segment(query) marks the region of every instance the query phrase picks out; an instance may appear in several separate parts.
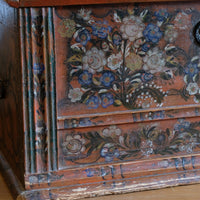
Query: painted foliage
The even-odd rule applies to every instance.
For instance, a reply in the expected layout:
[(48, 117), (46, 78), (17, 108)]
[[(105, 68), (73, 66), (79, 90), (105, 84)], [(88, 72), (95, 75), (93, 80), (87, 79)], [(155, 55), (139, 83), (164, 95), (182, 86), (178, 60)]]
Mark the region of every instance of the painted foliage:
[(122, 126), (113, 125), (95, 130), (93, 129), (89, 131), (69, 131), (62, 136), (60, 142), (61, 142), (62, 156), (68, 161), (81, 164), (81, 163), (106, 162), (141, 159), (155, 156), (170, 155), (180, 153), (190, 154), (198, 151), (200, 142), (200, 123), (195, 121), (190, 121), (183, 119), (177, 119), (175, 124), (167, 126), (170, 128), (162, 128), (160, 123), (150, 123), (138, 124), (138, 128), (131, 127), (127, 130)]
[[(68, 72), (67, 83), (68, 87), (66, 96), (71, 104), (85, 104), (88, 109), (107, 108), (114, 106), (122, 106), (127, 109), (136, 109), (158, 107), (162, 107), (166, 105), (175, 105), (180, 103), (168, 100), (175, 95), (181, 102), (199, 103), (200, 96), (199, 89), (199, 71), (200, 67), (199, 60), (199, 48), (195, 43), (193, 37), (193, 28), (200, 13), (196, 9), (160, 8), (155, 8), (140, 6), (128, 6), (102, 9), (102, 14), (96, 14), (93, 10), (88, 7), (72, 12), (68, 18), (63, 18), (59, 25), (58, 31), (61, 37), (68, 38), (68, 52), (65, 64)], [(188, 45), (183, 45), (185, 41)]]
[[(130, 111), (134, 116), (134, 112), (140, 112), (139, 108), (147, 111), (149, 121), (158, 119), (163, 121), (139, 123), (143, 120), (137, 120), (138, 124), (121, 125), (114, 118), (110, 126), (99, 127), (95, 130), (90, 127), (93, 120), (89, 117), (82, 116), (85, 121), (80, 120), (79, 125), (69, 126), (65, 124), (68, 130), (72, 127), (87, 127), (80, 130), (76, 129), (59, 132), (60, 138), (60, 148), (59, 152), (61, 166), (77, 164), (99, 163), (119, 161), (144, 159), (154, 157), (193, 153), (198, 151), (200, 138), (198, 119), (194, 120), (181, 115), (181, 110), (174, 111), (177, 117), (169, 116), (170, 120), (166, 123), (165, 109), (169, 106), (189, 106), (198, 104), (200, 99), (200, 81), (199, 77), (200, 69), (199, 48), (193, 36), (194, 28), (200, 16), (200, 11), (186, 6), (173, 6), (132, 4), (128, 5), (100, 8), (83, 7), (55, 13), (59, 18), (59, 24), (56, 32), (63, 42), (67, 51), (64, 64), (66, 73), (65, 86), (62, 90), (65, 94), (64, 101), (59, 97), (60, 103), (58, 107), (59, 116), (66, 116), (73, 113), (75, 118), (80, 114), (95, 114), (95, 118), (99, 113), (117, 111), (119, 115), (121, 111)], [(108, 116), (104, 115), (106, 119), (101, 118), (103, 126)], [(150, 116), (152, 110), (156, 115)], [(142, 113), (136, 113), (142, 118)], [(61, 17), (61, 13), (66, 17)], [(60, 81), (57, 74), (58, 83)], [(73, 120), (68, 117), (68, 121)]]

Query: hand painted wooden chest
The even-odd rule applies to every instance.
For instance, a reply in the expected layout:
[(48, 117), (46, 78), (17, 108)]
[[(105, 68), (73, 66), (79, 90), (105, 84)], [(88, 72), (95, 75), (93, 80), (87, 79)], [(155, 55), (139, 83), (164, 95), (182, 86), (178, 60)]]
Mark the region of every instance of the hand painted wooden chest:
[[(19, 194), (18, 199), (74, 199), (109, 194), (114, 194), (166, 187), (200, 182), (200, 5), (198, 1), (174, 1), (163, 2), (158, 0), (128, 1), (117, 0), (107, 1), (103, 0), (95, 1), (72, 1), (50, 0), (42, 2), (38, 0), (23, 0), (19, 1), (7, 1), (11, 5), (19, 8), (12, 8), (1, 2), (5, 9), (12, 14), (8, 15), (2, 8), (1, 38), (0, 95), (0, 113), (1, 169), (5, 172), (5, 176), (14, 184), (15, 195)], [(11, 167), (8, 171), (8, 162)]]

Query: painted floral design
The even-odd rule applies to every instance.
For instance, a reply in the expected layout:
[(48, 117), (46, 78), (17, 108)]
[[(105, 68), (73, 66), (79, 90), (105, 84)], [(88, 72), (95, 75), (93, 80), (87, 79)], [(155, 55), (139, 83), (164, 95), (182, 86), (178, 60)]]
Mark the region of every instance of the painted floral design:
[(107, 162), (109, 162), (113, 161), (113, 159), (118, 157), (119, 155), (119, 151), (114, 144), (108, 143), (106, 144), (105, 144), (103, 148), (101, 150), (101, 157), (105, 158), (106, 163)]
[(110, 93), (105, 93), (101, 95), (101, 103), (103, 108), (106, 108), (114, 103), (114, 98), (112, 94)]
[(141, 144), (141, 149), (142, 155), (147, 156), (147, 157), (152, 154), (153, 154), (153, 142), (150, 140), (146, 140), (147, 141), (143, 141)]
[[(125, 6), (121, 8), (105, 8), (107, 14), (101, 16), (101, 14), (96, 15), (92, 10), (83, 8), (74, 13), (68, 18), (62, 19), (59, 30), (60, 36), (68, 38), (68, 53), (66, 61), (67, 72), (68, 76), (66, 84), (70, 86), (67, 92), (68, 99), (73, 103), (85, 104), (90, 109), (115, 107), (122, 106), (127, 109), (140, 109), (165, 106), (171, 97), (175, 95), (184, 101), (197, 103), (200, 102), (200, 67), (199, 52), (192, 40), (190, 45), (189, 40), (191, 34), (190, 25), (196, 23), (195, 19), (198, 11), (194, 9), (193, 10), (181, 9), (175, 11), (165, 8), (136, 6), (130, 9)], [(181, 39), (184, 35), (188, 40), (188, 49), (183, 49)], [(172, 83), (177, 83), (178, 81), (181, 85)]]
[(114, 138), (121, 135), (122, 132), (121, 129), (114, 125), (110, 126), (110, 127), (103, 130), (103, 135), (106, 137), (110, 137)]
[(117, 54), (111, 54), (113, 55), (109, 56), (107, 60), (108, 66), (111, 70), (116, 70), (120, 68), (122, 64), (123, 61), (121, 52)]
[(66, 19), (61, 22), (59, 30), (58, 30), (61, 36), (64, 37), (68, 37), (68, 38), (72, 37), (76, 29), (76, 25), (74, 21), (69, 19)]
[(110, 27), (107, 21), (102, 21), (104, 22), (100, 21), (97, 21), (93, 23), (92, 26), (92, 31), (93, 35), (94, 35), (102, 39), (105, 39), (111, 31), (112, 28)]
[(148, 51), (147, 55), (143, 58), (144, 63), (143, 68), (144, 70), (153, 74), (159, 72), (161, 72), (165, 70), (165, 60), (162, 50), (161, 52), (158, 48), (154, 48), (154, 49)]
[(73, 88), (75, 89), (70, 89), (68, 96), (71, 100), (71, 102), (76, 102), (80, 100), (82, 96), (83, 93), (81, 92), (80, 88)]
[(95, 47), (94, 46), (91, 50), (87, 51), (85, 56), (84, 56), (82, 61), (83, 63), (83, 68), (84, 70), (88, 70), (90, 72), (94, 74), (96, 72), (101, 72), (103, 69), (103, 67), (106, 63), (104, 52), (101, 50), (99, 50)]
[(84, 70), (80, 75), (78, 81), (79, 79), (79, 83), (84, 86), (85, 85), (90, 85), (92, 82), (92, 74), (90, 73), (86, 70)]
[(189, 83), (186, 89), (188, 91), (189, 95), (194, 95), (198, 93), (199, 93), (199, 87), (197, 83)]
[(153, 14), (156, 16), (156, 17), (158, 21), (165, 21), (169, 18), (169, 14), (166, 9), (161, 9), (157, 11)]
[(62, 143), (63, 151), (66, 154), (71, 156), (74, 155), (78, 155), (85, 151), (85, 142), (86, 142), (84, 138), (81, 137), (81, 135), (67, 135), (66, 138), (65, 142)]
[(80, 43), (85, 46), (90, 39), (91, 39), (90, 33), (87, 29), (83, 29), (79, 31), (78, 32), (76, 37), (76, 41)]
[(98, 108), (99, 104), (99, 98), (96, 96), (91, 96), (87, 99), (86, 104), (88, 107), (88, 108), (93, 109)]
[(113, 82), (115, 79), (114, 74), (112, 72), (108, 71), (107, 71), (103, 73), (101, 78), (100, 78), (102, 85), (104, 85), (106, 87), (110, 87)]
[(77, 15), (80, 19), (81, 18), (86, 21), (89, 21), (90, 19), (91, 10), (88, 10), (83, 8), (81, 9), (80, 9)]
[(148, 24), (143, 33), (144, 36), (147, 42), (158, 43), (161, 38), (163, 34), (158, 26), (153, 24)]
[(142, 33), (144, 29), (145, 25), (143, 23), (141, 18), (139, 17), (137, 17), (132, 15), (128, 17), (126, 17), (123, 19), (123, 23), (121, 27), (120, 28), (120, 29), (122, 33), (123, 38), (128, 39), (131, 41), (133, 41), (137, 39), (142, 37)]
[[(167, 155), (179, 153), (192, 153), (198, 148), (200, 148), (200, 122), (191, 122), (184, 119), (178, 119), (173, 128), (169, 129), (169, 128), (162, 130), (159, 124), (155, 124), (142, 125), (135, 129), (133, 128), (127, 131), (125, 131), (117, 126), (116, 125), (112, 125), (106, 128), (100, 129), (97, 131), (93, 131), (87, 132), (82, 134), (66, 135), (66, 140), (62, 145), (64, 148), (64, 153), (65, 155), (67, 150), (67, 156), (64, 158), (74, 161), (78, 160), (83, 157), (90, 159), (93, 153), (96, 153), (99, 157), (97, 156), (98, 160), (102, 160), (106, 162), (110, 162), (120, 160), (143, 158), (148, 158), (154, 155)], [(76, 156), (72, 157), (71, 154), (79, 155), (79, 157)], [(156, 113), (160, 116), (161, 113)], [(97, 162), (96, 158), (94, 162)]]
[(126, 58), (126, 64), (127, 68), (128, 68), (133, 71), (135, 71), (141, 69), (143, 64), (143, 60), (141, 56), (140, 56), (135, 53), (130, 53)]

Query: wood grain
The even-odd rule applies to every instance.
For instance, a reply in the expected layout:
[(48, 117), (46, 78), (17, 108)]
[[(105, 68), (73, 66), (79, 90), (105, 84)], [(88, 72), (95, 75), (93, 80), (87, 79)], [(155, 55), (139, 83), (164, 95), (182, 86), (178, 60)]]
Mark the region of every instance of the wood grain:
[[(18, 7), (34, 7), (51, 6), (55, 6), (72, 5), (80, 5), (97, 4), (105, 4), (120, 3), (141, 2), (166, 2), (166, 0), (108, 0), (110, 1), (104, 0), (81, 0), (77, 1), (71, 0), (50, 0), (46, 1), (36, 0), (7, 0), (7, 1), (11, 6)], [(168, 2), (175, 1), (176, 0), (172, 0), (167, 0)], [(186, 0), (177, 0), (176, 1), (188, 1)]]
[[(153, 200), (157, 199), (168, 200), (191, 200), (189, 199), (198, 200), (199, 198), (199, 194), (200, 184), (196, 184), (196, 185), (185, 186), (179, 187), (174, 187), (158, 190), (139, 192), (113, 196), (113, 195), (101, 197), (91, 198), (84, 199), (87, 200), (131, 200), (135, 199), (140, 200)], [(13, 199), (8, 188), (3, 179), (1, 175), (0, 176), (0, 200), (13, 200)]]
[(0, 79), (7, 81), (7, 86), (5, 89), (5, 97), (0, 100), (0, 149), (6, 158), (15, 173), (19, 179), (23, 182), (24, 168), (23, 132), (22, 101), (21, 76), (21, 70), (19, 56), (19, 40), (17, 18), (17, 14), (16, 9), (9, 7), (5, 2), (1, 0), (0, 3), (0, 41), (1, 45), (0, 54)]

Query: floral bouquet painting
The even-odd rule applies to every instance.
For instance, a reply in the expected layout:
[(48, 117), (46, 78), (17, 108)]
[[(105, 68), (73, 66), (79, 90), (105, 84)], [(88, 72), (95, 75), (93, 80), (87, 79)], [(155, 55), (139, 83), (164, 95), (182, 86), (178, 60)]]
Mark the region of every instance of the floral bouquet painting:
[[(67, 97), (71, 103), (81, 103), (86, 105), (88, 109), (107, 108), (111, 106), (123, 106), (127, 109), (136, 109), (154, 107), (162, 107), (165, 102), (165, 98), (172, 96), (178, 96), (185, 101), (189, 100), (194, 103), (199, 103), (200, 96), (199, 89), (199, 49), (193, 40), (192, 29), (200, 15), (199, 12), (193, 9), (171, 9), (161, 8), (153, 9), (134, 5), (136, 6), (129, 6), (101, 9), (105, 12), (101, 14), (95, 14), (95, 11), (88, 8), (82, 8), (73, 13), (73, 10), (68, 18), (63, 18), (59, 26), (59, 32), (61, 37), (68, 38), (68, 52), (66, 60), (66, 64), (68, 73), (68, 86)], [(184, 49), (184, 42), (188, 42), (187, 49)]]

